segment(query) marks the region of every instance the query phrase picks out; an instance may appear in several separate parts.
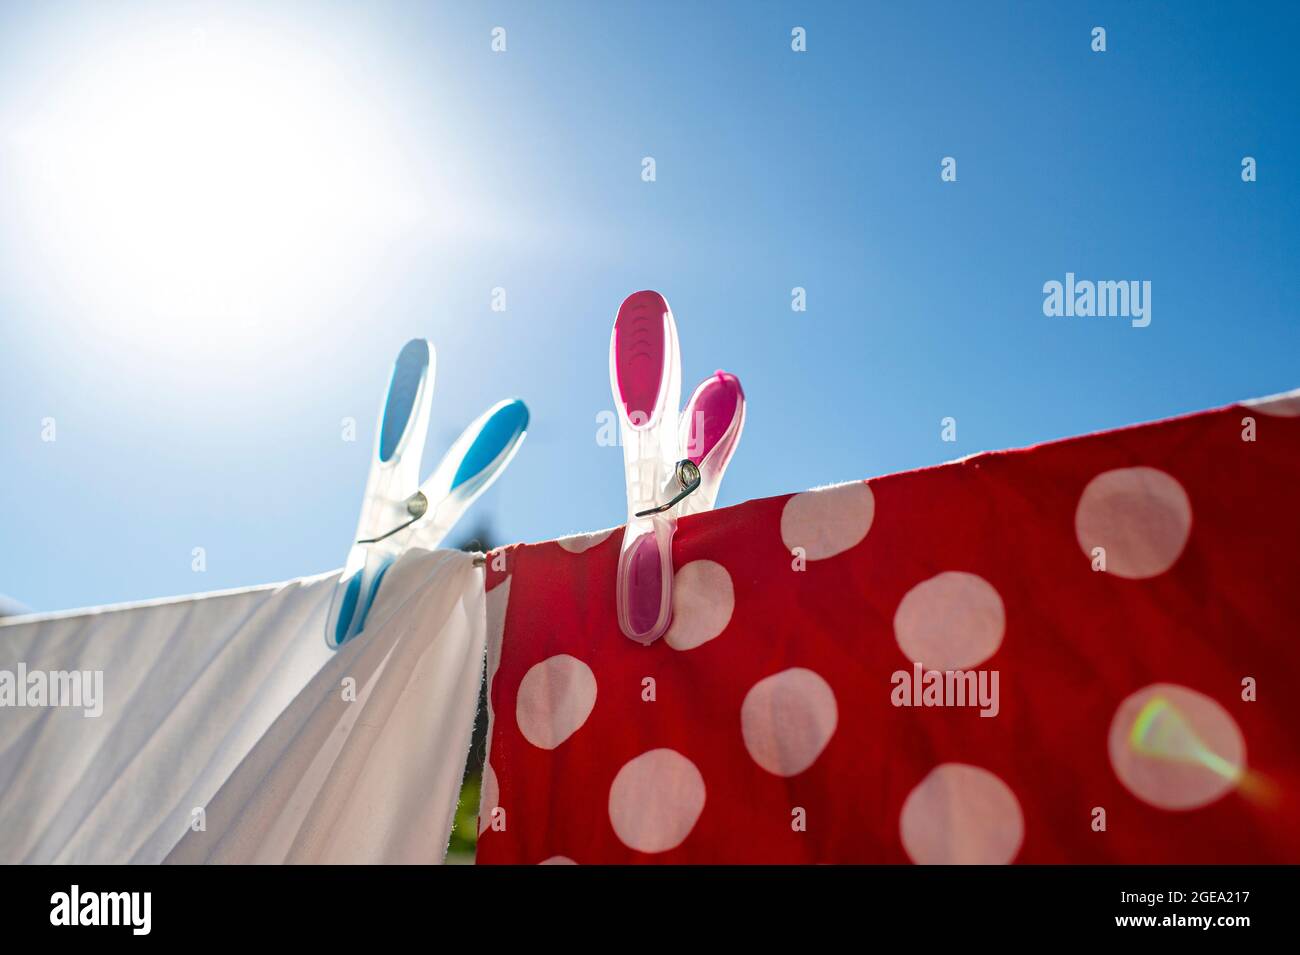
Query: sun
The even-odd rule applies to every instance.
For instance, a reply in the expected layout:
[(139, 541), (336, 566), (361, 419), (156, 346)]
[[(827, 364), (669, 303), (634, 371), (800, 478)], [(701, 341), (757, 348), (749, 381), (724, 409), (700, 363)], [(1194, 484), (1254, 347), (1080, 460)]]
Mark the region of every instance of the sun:
[(358, 279), (405, 233), (421, 226), (432, 205), (393, 119), (392, 102), (357, 80), (331, 46), (265, 21), (245, 24), (175, 22), (151, 30), (121, 29), (84, 45), (52, 84), (30, 91), (9, 137), (16, 149), (24, 234), (33, 263), (97, 320), (128, 334), (148, 334), (188, 346), (240, 342), (274, 333)]

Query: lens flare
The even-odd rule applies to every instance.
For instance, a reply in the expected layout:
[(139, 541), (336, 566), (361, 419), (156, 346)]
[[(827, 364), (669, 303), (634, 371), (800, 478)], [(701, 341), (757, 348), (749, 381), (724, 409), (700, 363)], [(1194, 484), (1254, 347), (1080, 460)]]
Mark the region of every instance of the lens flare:
[(1144, 705), (1135, 718), (1128, 736), (1128, 743), (1135, 752), (1147, 758), (1198, 766), (1232, 783), (1245, 795), (1271, 802), (1275, 790), (1264, 777), (1224, 758), (1205, 743), (1175, 705), (1163, 696), (1155, 696)]
[(1176, 708), (1165, 697), (1154, 697), (1139, 712), (1129, 736), (1130, 745), (1138, 752), (1152, 758), (1197, 764), (1227, 779), (1238, 781), (1242, 774), (1242, 769), (1226, 760), (1207, 747)]

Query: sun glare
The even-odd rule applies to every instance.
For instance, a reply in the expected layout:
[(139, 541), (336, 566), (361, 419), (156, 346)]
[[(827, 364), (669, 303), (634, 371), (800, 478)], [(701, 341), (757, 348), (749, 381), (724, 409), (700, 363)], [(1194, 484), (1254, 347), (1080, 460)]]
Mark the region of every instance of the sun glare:
[(226, 329), (265, 329), (268, 314), (282, 318), (304, 311), (372, 265), (392, 239), (424, 219), (426, 201), (383, 109), (322, 48), (289, 31), (205, 25), (147, 32), (124, 30), (89, 47), (53, 85), (31, 90), (15, 132), (19, 176), (33, 260), (66, 286), (76, 285), (89, 312), (137, 331), (165, 325), (210, 342)]

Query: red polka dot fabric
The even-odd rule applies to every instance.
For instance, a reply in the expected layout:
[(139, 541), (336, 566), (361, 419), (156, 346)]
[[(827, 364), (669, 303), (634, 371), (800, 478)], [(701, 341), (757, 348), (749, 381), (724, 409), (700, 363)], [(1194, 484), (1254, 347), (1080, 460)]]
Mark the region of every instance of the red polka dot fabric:
[(681, 520), (674, 544), (674, 624), (664, 638), (645, 648), (621, 635), (614, 615), (619, 532), (507, 548), (488, 558), (490, 743), (480, 812), (479, 863), (1137, 863), (1294, 862), (1300, 856), (1298, 739), (1300, 717), (1300, 397), (1293, 395), (1013, 452), (984, 454), (939, 467), (749, 503)]

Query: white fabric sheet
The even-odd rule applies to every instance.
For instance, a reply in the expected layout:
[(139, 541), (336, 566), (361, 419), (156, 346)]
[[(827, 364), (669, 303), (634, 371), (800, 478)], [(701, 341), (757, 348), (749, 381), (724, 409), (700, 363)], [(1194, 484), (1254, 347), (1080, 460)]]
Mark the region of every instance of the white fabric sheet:
[[(469, 747), (483, 671), (485, 641), (483, 575), (463, 553), (437, 552), (401, 562), (388, 572), (363, 636), (344, 646), (279, 718), (209, 805), (206, 832), (190, 832), (166, 860), (170, 863), (441, 863), (445, 856)], [(355, 702), (345, 698), (345, 680), (355, 687)]]
[[(79, 708), (0, 706), (0, 862), (157, 863), (187, 834), (177, 860), (272, 861), (269, 845), (285, 849), (281, 860), (377, 861), (392, 857), (440, 862), (446, 847), (474, 717), (483, 655), (482, 573), (465, 553), (412, 551), (389, 570), (369, 618), (367, 632), (336, 654), (326, 648), (324, 629), (335, 573), (261, 588), (98, 610), (0, 621), (0, 670), (103, 671), (103, 715), (88, 719)], [(273, 817), (270, 843), (250, 848), (244, 834)], [(345, 674), (357, 678), (357, 703), (344, 704), (336, 690)], [(190, 830), (197, 807), (205, 810), (207, 832)], [(350, 793), (367, 802), (364, 813), (347, 800)]]

